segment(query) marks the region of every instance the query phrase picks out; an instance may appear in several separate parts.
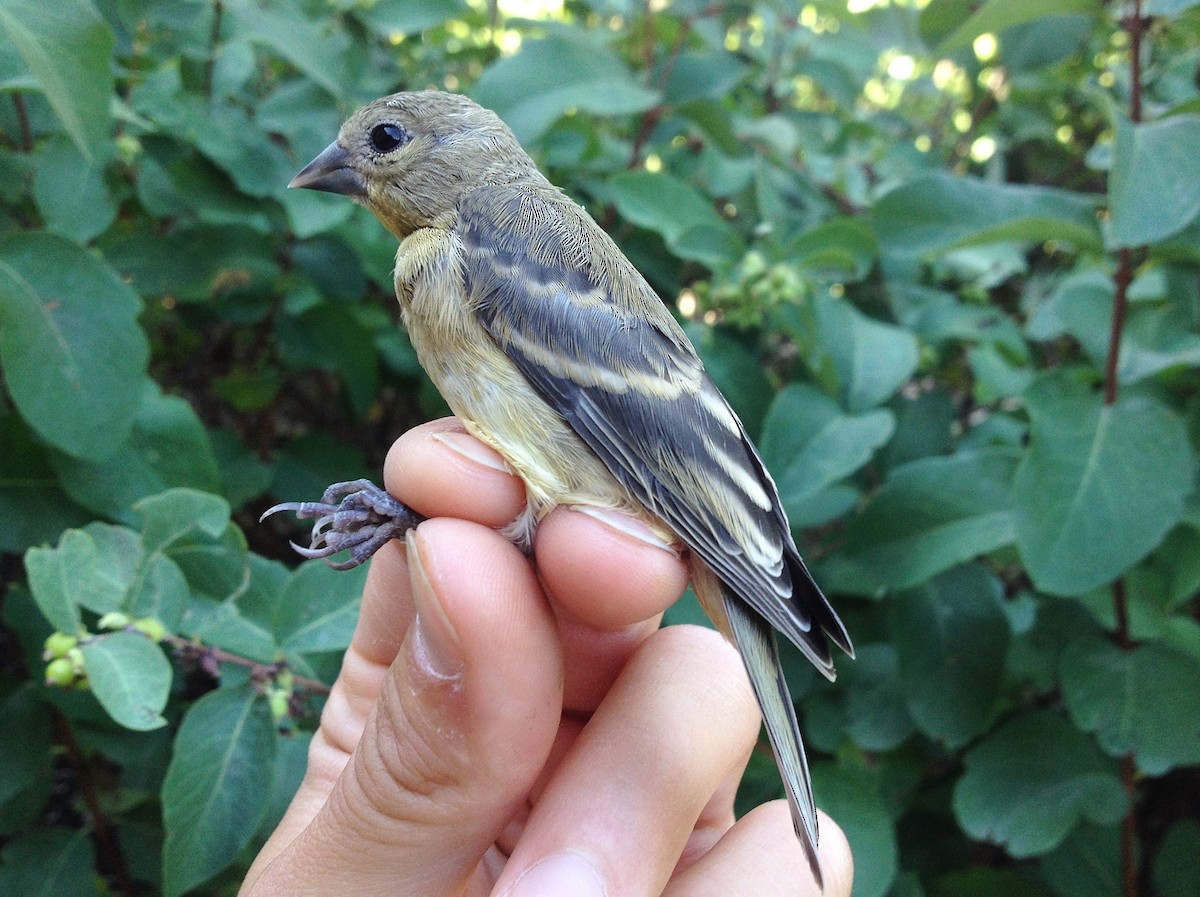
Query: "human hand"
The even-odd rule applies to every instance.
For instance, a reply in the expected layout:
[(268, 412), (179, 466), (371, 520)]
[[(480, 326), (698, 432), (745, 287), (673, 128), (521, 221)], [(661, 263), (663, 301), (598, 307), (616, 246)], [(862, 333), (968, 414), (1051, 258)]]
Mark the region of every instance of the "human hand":
[[(495, 454), (448, 419), (415, 428), (396, 442), (384, 470), (388, 491), (432, 519), (376, 553), (365, 588), (359, 623), (311, 746), (308, 772), (287, 814), (252, 866), (240, 893), (246, 897), (325, 895), (585, 897), (592, 895), (818, 895), (785, 804), (774, 800), (734, 822), (733, 797), (759, 729), (759, 715), (737, 652), (717, 633), (696, 627), (657, 628), (660, 615), (686, 586), (687, 565), (634, 520), (618, 515), (559, 508), (543, 521), (535, 541), (536, 568), (493, 529), (513, 519), (525, 503), (524, 487)], [(835, 823), (821, 816), (821, 852), (828, 897), (849, 895), (852, 875), (848, 846)]]

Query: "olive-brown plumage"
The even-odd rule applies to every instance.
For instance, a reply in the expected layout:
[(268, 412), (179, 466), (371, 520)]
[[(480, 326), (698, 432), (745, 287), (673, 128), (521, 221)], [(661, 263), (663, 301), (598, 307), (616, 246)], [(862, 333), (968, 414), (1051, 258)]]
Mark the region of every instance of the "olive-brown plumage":
[[(557, 504), (605, 506), (638, 515), (665, 538), (691, 549), (693, 587), (707, 612), (741, 652), (780, 767), (798, 833), (817, 876), (815, 808), (795, 715), (780, 668), (774, 629), (781, 631), (830, 679), (834, 675), (829, 639), (852, 656), (851, 640), (799, 557), (776, 488), (734, 412), (710, 380), (692, 345), (659, 298), (588, 213), (545, 179), (498, 116), (463, 97), (434, 91), (387, 96), (359, 110), (343, 126), (336, 141), (296, 177), (291, 185), (345, 194), (364, 204), (400, 240), (394, 280), (404, 322), (422, 364), (467, 430), (502, 454), (527, 486), (528, 510), (508, 531), (526, 545), (537, 522)], [(368, 497), (351, 487), (328, 494), (326, 505), (287, 506), (321, 518), (308, 553), (323, 556), (350, 546), (356, 564), (398, 530), (386, 497)], [(331, 500), (349, 496), (336, 511)]]

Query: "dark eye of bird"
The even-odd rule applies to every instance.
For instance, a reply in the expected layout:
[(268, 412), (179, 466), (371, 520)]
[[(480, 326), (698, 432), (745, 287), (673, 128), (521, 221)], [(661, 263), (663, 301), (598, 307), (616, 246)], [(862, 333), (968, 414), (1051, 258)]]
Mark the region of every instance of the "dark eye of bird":
[(409, 140), (408, 135), (400, 126), (390, 123), (383, 123), (374, 127), (370, 133), (370, 140), (373, 148), (380, 153), (388, 153)]

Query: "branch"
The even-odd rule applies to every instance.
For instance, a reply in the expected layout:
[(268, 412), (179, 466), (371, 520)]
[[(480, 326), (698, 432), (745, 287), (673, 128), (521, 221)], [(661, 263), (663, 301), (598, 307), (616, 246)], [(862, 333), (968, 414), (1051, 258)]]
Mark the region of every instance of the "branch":
[(22, 145), (23, 152), (29, 153), (33, 151), (34, 145), (33, 135), (27, 112), (22, 94), (18, 91), (12, 93), (12, 98), (21, 131)]
[[(269, 678), (287, 667), (285, 661), (267, 664), (227, 652), (221, 649), (204, 645), (176, 635), (169, 633), (163, 636), (162, 641), (168, 644), (182, 656), (198, 661), (200, 666), (208, 672), (212, 673), (216, 663), (230, 663), (250, 669), (257, 678)], [(330, 694), (330, 687), (324, 683), (304, 676), (293, 675), (295, 685), (315, 693), (326, 695)]]
[[(1128, 308), (1128, 290), (1133, 278), (1133, 252), (1128, 248), (1122, 248), (1118, 253), (1114, 276), (1114, 298), (1105, 369), (1104, 402), (1110, 407), (1117, 401), (1119, 390), (1118, 370), (1121, 338)], [(1136, 855), (1137, 829), (1136, 802), (1136, 763), (1131, 753), (1121, 757), (1121, 780), (1128, 802), (1128, 808), (1121, 825), (1122, 892), (1125, 897), (1137, 897), (1139, 889)], [(1130, 38), (1130, 118), (1136, 126), (1142, 119), (1141, 41), (1146, 25), (1141, 0), (1134, 0), (1132, 13), (1121, 21)], [(1120, 577), (1111, 584), (1118, 646), (1126, 652), (1132, 649), (1127, 598), (1124, 580)]]
[(109, 869), (119, 894), (123, 897), (133, 897), (137, 892), (126, 865), (114, 832), (103, 809), (90, 768), (85, 759), (68, 720), (59, 710), (53, 708), (52, 713), (58, 740), (72, 770), (91, 823), (91, 827), (100, 857), (100, 867)]
[(224, 7), (222, 0), (214, 0), (213, 9), (213, 18), (210, 33), (210, 44), (208, 57), (205, 64), (204, 75), (204, 96), (211, 101), (212, 95), (214, 71), (218, 43), (219, 41)]

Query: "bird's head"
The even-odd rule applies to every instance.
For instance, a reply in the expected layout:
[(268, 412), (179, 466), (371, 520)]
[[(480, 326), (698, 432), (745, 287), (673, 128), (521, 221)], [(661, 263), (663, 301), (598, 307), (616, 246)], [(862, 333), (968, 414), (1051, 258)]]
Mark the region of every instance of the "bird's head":
[(396, 93), (375, 101), (357, 111), (343, 125), (336, 140), (295, 176), (288, 186), (345, 194), (367, 206), (393, 233), (402, 238), (420, 227), (452, 227), (460, 200), (472, 190), (489, 184), (512, 183), (541, 176), (508, 127), (493, 113), (463, 96), (434, 91)]

